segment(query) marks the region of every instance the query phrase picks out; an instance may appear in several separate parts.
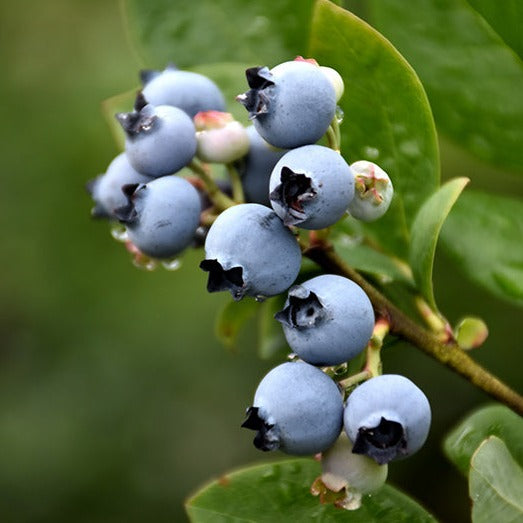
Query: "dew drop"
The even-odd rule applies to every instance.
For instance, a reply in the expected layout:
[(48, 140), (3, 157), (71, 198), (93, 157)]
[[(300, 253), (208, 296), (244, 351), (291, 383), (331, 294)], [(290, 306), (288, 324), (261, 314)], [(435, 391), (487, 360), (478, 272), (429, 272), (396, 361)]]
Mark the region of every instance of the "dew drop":
[(117, 223), (118, 224), (113, 224), (110, 231), (112, 237), (116, 240), (120, 242), (125, 242), (129, 239), (128, 238), (127, 230), (124, 225)]
[(267, 298), (266, 296), (262, 295), (256, 295), (255, 297), (255, 301), (260, 303), (264, 302)]
[(343, 122), (344, 118), (344, 112), (339, 105), (336, 107), (335, 116), (336, 120), (338, 124), (341, 124)]
[(148, 271), (152, 271), (156, 269), (158, 264), (156, 261), (151, 258), (144, 256), (137, 256), (133, 258), (133, 265), (138, 268), (141, 269)]
[(166, 260), (162, 261), (161, 264), (166, 270), (171, 271), (175, 271), (181, 268), (182, 264), (181, 260), (178, 258), (172, 258), (174, 259)]

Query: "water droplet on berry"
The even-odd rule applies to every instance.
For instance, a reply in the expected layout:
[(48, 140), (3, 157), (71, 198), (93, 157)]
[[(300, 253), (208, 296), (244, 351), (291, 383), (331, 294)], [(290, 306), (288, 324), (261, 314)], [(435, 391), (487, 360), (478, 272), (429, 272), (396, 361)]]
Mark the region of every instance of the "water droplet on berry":
[(338, 124), (340, 124), (343, 122), (344, 118), (344, 112), (339, 105), (336, 108), (335, 117)]
[(126, 228), (122, 224), (116, 223), (118, 224), (113, 224), (110, 231), (112, 237), (116, 240), (120, 242), (125, 242), (128, 240), (128, 236)]
[(162, 261), (161, 263), (164, 268), (169, 271), (175, 271), (181, 268), (182, 264), (181, 260), (178, 258), (172, 258), (174, 259)]
[(148, 271), (152, 271), (156, 269), (158, 265), (157, 261), (151, 258), (141, 255), (143, 256), (135, 256), (133, 259), (133, 265), (138, 268)]
[(260, 303), (264, 302), (265, 301), (267, 297), (262, 295), (258, 295), (256, 296), (255, 297), (255, 301), (259, 302)]

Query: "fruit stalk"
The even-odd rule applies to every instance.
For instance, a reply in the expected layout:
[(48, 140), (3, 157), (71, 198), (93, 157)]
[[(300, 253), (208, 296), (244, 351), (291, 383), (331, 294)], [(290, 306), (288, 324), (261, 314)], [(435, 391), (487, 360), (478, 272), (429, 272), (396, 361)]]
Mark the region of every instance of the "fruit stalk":
[(523, 416), (523, 397), (475, 361), (453, 341), (442, 342), (438, 336), (422, 327), (410, 318), (392, 303), (362, 276), (339, 257), (332, 246), (326, 245), (314, 245), (304, 249), (303, 254), (329, 272), (347, 277), (362, 287), (371, 301), (378, 315), (382, 316), (389, 321), (391, 334), (398, 336), (407, 341), (463, 377), (496, 400), (506, 405), (518, 414)]
[(235, 202), (222, 192), (206, 168), (206, 167), (193, 160), (187, 167), (192, 170), (194, 174), (198, 176), (204, 183), (209, 197), (215, 206), (217, 211), (222, 211), (235, 205)]

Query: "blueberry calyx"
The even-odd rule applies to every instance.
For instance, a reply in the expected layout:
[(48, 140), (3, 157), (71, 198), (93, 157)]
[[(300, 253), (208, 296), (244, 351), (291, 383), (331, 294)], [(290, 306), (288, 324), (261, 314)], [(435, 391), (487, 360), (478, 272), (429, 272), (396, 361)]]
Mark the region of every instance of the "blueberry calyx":
[(117, 113), (115, 116), (125, 132), (130, 137), (136, 136), (140, 133), (150, 131), (153, 127), (155, 122), (158, 118), (154, 113), (154, 107), (149, 104), (145, 99), (142, 92), (139, 91), (136, 98), (133, 111)]
[(356, 454), (363, 454), (375, 460), (378, 464), (382, 465), (407, 454), (407, 443), (403, 426), (400, 423), (381, 417), (380, 423), (375, 427), (360, 427), (353, 447), (352, 452)]
[(239, 266), (233, 267), (225, 271), (217, 259), (205, 259), (199, 265), (201, 269), (209, 273), (207, 285), (207, 292), (217, 292), (227, 290), (229, 290), (234, 300), (238, 301), (244, 297), (246, 290), (243, 279), (243, 268)]
[(246, 77), (250, 89), (246, 92), (237, 96), (236, 100), (243, 104), (249, 113), (249, 119), (253, 119), (261, 114), (265, 114), (269, 112), (271, 94), (267, 89), (273, 87), (274, 83), (272, 75), (267, 67), (254, 67), (246, 69)]
[(276, 450), (280, 447), (278, 432), (274, 425), (268, 423), (263, 418), (259, 411), (259, 407), (249, 407), (246, 411), (246, 418), (241, 427), (257, 431), (253, 441), (255, 447), (260, 450), (265, 451), (271, 451)]
[(313, 186), (311, 178), (302, 173), (296, 173), (284, 165), (281, 170), (280, 179), (281, 183), (269, 194), (270, 200), (275, 202), (285, 210), (285, 214), (283, 221), (286, 226), (296, 225), (305, 221), (308, 217), (303, 205), (316, 197), (316, 191)]
[(139, 187), (146, 189), (144, 184), (127, 184), (122, 186), (122, 191), (127, 198), (127, 204), (121, 207), (114, 209), (113, 213), (120, 222), (125, 224), (129, 224), (137, 220), (138, 214), (136, 210), (134, 202), (136, 193)]
[(286, 326), (300, 329), (313, 327), (322, 321), (325, 317), (325, 312), (324, 307), (315, 293), (304, 288), (298, 285), (292, 288), (289, 292), (288, 298), (289, 304), (281, 311), (275, 314), (275, 319)]

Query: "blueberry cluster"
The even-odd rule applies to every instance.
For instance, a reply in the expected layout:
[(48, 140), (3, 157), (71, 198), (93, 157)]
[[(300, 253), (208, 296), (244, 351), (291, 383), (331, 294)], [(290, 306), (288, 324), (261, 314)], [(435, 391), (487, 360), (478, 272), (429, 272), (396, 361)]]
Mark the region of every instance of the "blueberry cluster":
[[(326, 273), (294, 285), (301, 270), (303, 236), (330, 228), (349, 214), (362, 221), (376, 221), (387, 209), (393, 197), (392, 181), (379, 166), (364, 160), (350, 164), (341, 156), (336, 138), (337, 103), (344, 89), (340, 75), (334, 70), (300, 58), (273, 67), (253, 67), (245, 71), (249, 89), (236, 98), (245, 107), (253, 124), (246, 128), (225, 111), (225, 100), (218, 87), (208, 78), (170, 66), (163, 71), (142, 71), (143, 88), (138, 92), (133, 110), (115, 115), (125, 134), (125, 150), (112, 161), (106, 172), (87, 185), (95, 204), (91, 214), (122, 224), (128, 248), (138, 256), (151, 260), (170, 260), (192, 245), (204, 244), (205, 256), (199, 267), (208, 273), (207, 291), (229, 291), (235, 301), (250, 295), (258, 300), (288, 292), (284, 308), (275, 315), (292, 352), (292, 360), (273, 368), (260, 382), (242, 427), (255, 430), (254, 446), (264, 451), (277, 450), (296, 455), (324, 453), (324, 485), (350, 485), (364, 492), (385, 482), (387, 463), (416, 452), (425, 442), (430, 424), (430, 407), (424, 394), (406, 377), (369, 372), (345, 390), (336, 372), (370, 346), (376, 321), (372, 304), (361, 287), (345, 277)], [(225, 166), (226, 178), (215, 169), (217, 163)], [(361, 457), (346, 459), (347, 452)]]

